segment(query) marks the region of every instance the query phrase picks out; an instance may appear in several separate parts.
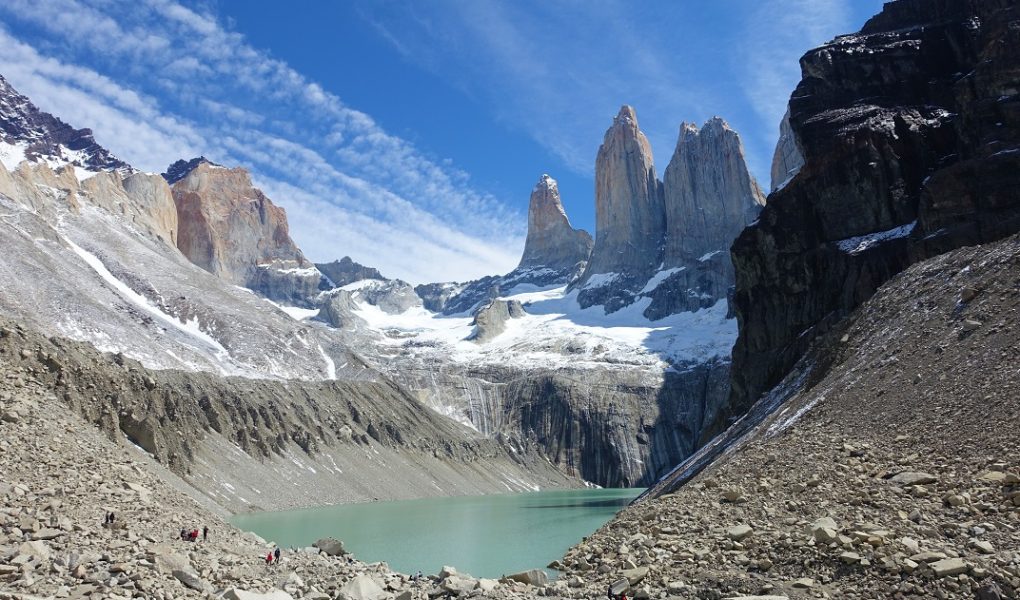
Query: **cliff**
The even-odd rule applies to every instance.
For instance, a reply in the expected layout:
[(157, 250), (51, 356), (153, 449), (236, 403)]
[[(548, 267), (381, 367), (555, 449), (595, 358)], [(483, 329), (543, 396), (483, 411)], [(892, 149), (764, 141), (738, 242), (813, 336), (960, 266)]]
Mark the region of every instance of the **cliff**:
[(318, 290), (321, 274), (303, 255), (290, 237), (285, 211), (275, 205), (259, 190), (253, 187), (249, 173), (241, 168), (227, 169), (203, 159), (196, 159), (180, 169), (180, 162), (171, 165), (164, 177), (175, 180), (172, 186), (174, 200), (177, 206), (179, 229), (177, 244), (182, 253), (195, 264), (229, 282), (252, 289), (269, 298), (297, 305), (305, 305)]
[(548, 175), (543, 175), (532, 191), (529, 203), (528, 230), (524, 251), (518, 268), (543, 267), (558, 270), (569, 270), (588, 260), (592, 250), (593, 242), (591, 237), (587, 232), (572, 228), (561, 201), (556, 181)]
[(803, 78), (790, 99), (789, 124), (805, 162), (789, 183), (771, 194), (758, 222), (745, 230), (732, 246), (736, 275), (735, 309), (741, 327), (735, 349), (731, 414), (741, 413), (785, 376), (815, 338), (872, 295), (881, 284), (916, 261), (956, 248), (995, 240), (1020, 229), (1020, 114), (1016, 81), (1020, 36), (1015, 27), (1020, 10), (1013, 2), (962, 2), (946, 0), (906, 0), (890, 3), (856, 35), (844, 36), (806, 54), (801, 60)]

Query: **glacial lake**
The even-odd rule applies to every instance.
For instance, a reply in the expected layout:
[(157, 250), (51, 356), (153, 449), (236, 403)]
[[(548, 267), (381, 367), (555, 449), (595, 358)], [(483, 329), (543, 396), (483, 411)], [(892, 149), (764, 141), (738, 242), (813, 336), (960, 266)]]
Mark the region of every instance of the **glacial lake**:
[(234, 525), (278, 544), (283, 548), (308, 546), (320, 538), (335, 537), (344, 541), (346, 549), (365, 562), (385, 561), (396, 571), (412, 574), (420, 570), (426, 574), (435, 574), (446, 564), (477, 577), (497, 578), (502, 575), (533, 568), (543, 568), (605, 523), (640, 493), (641, 489), (584, 489), (548, 491), (520, 494), (434, 498), (341, 505), (299, 510), (238, 515), (230, 519)]

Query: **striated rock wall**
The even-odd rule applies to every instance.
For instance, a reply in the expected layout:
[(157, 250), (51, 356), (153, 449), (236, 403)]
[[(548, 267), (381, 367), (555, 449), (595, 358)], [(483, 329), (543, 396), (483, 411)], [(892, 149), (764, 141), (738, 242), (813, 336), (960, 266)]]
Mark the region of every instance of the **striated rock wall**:
[(663, 184), (667, 227), (664, 262), (666, 267), (685, 266), (712, 252), (727, 252), (730, 245), (743, 228), (754, 220), (764, 202), (764, 194), (748, 171), (740, 138), (723, 119), (716, 117), (706, 122), (700, 130), (695, 124), (682, 123), (674, 155), (664, 173)]
[(528, 231), (524, 251), (518, 268), (543, 267), (560, 270), (573, 269), (580, 263), (587, 261), (592, 251), (593, 241), (589, 233), (571, 227), (561, 201), (556, 181), (547, 175), (543, 175), (532, 191), (529, 204)]
[(734, 303), (741, 330), (734, 351), (732, 414), (743, 413), (761, 394), (779, 382), (803, 353), (810, 341), (872, 295), (878, 286), (912, 263), (953, 248), (995, 240), (1020, 229), (1020, 107), (1015, 65), (1020, 64), (1020, 34), (1014, 25), (1020, 17), (1016, 2), (964, 2), (945, 0), (902, 0), (890, 3), (857, 34), (841, 37), (801, 58), (803, 78), (790, 100), (789, 124), (804, 156), (804, 164), (787, 185), (771, 194), (758, 222), (745, 230), (732, 246), (737, 282)]
[(321, 275), (299, 250), (290, 237), (284, 209), (276, 206), (259, 190), (253, 187), (248, 172), (241, 168), (228, 169), (197, 158), (192, 169), (185, 174), (172, 166), (167, 172), (177, 179), (172, 187), (179, 223), (178, 247), (193, 263), (230, 282), (250, 288), (269, 298), (302, 305), (318, 291)]
[(780, 188), (794, 176), (804, 164), (804, 159), (789, 120), (789, 110), (787, 110), (780, 124), (780, 136), (773, 157), (771, 168), (771, 192)]

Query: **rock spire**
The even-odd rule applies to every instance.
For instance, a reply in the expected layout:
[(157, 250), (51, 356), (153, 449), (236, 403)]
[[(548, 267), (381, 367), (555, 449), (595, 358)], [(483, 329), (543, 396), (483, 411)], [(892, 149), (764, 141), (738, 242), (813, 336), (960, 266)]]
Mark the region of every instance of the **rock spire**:
[(681, 266), (713, 252), (728, 253), (730, 245), (739, 232), (756, 218), (766, 198), (747, 168), (739, 135), (722, 119), (714, 116), (700, 130), (696, 125), (684, 122), (681, 126), (675, 152), (664, 173), (664, 192), (667, 229), (664, 261), (667, 267)]
[(518, 268), (539, 267), (546, 267), (557, 270), (574, 268), (580, 263), (588, 260), (593, 244), (591, 236), (585, 231), (571, 227), (560, 198), (557, 182), (545, 173), (532, 190), (529, 204), (528, 231), (524, 252)]
[(651, 146), (639, 127), (635, 111), (632, 107), (624, 105), (606, 133), (597, 155), (595, 179), (596, 221), (596, 238), (591, 258), (582, 277), (583, 282), (589, 280), (592, 275), (604, 273), (650, 273), (660, 262), (662, 241), (666, 227), (662, 187), (656, 176)]

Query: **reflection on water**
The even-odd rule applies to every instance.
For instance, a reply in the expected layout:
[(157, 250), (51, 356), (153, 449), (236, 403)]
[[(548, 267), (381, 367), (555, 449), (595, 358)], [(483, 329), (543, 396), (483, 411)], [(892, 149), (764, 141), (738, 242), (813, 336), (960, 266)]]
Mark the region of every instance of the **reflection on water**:
[(568, 548), (596, 530), (632, 500), (641, 489), (569, 490), (523, 494), (440, 498), (344, 505), (303, 510), (236, 516), (231, 522), (286, 547), (306, 546), (323, 537), (338, 537), (361, 561), (386, 561), (397, 571), (435, 573), (445, 564), (478, 577), (498, 577), (504, 574), (532, 568), (541, 568), (564, 554)]

